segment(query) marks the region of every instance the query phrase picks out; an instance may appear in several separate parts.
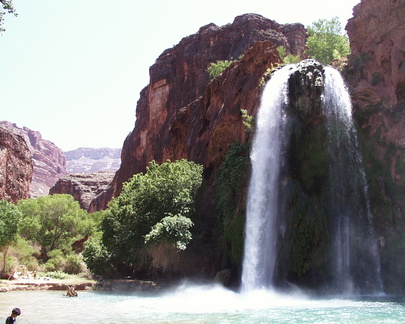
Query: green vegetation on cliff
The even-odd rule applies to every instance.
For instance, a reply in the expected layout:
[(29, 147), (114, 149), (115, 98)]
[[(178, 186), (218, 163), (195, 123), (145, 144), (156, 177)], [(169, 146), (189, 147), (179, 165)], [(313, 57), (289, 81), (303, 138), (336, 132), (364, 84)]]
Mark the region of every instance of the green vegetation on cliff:
[(229, 60), (219, 60), (214, 63), (210, 63), (210, 65), (207, 70), (209, 74), (211, 79), (215, 79), (217, 77), (227, 68), (235, 61)]
[(231, 145), (222, 165), (217, 173), (215, 191), (216, 213), (217, 220), (216, 227), (216, 234), (219, 240), (224, 240), (225, 252), (223, 263), (223, 267), (240, 267), (242, 263), (243, 255), (246, 197), (248, 179), (250, 167), (249, 152), (249, 144), (244, 144), (236, 142)]

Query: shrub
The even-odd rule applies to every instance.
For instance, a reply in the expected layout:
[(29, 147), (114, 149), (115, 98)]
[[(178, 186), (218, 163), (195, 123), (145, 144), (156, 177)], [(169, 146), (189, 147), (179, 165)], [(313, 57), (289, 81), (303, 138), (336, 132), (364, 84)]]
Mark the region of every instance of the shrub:
[(111, 277), (116, 273), (116, 270), (112, 263), (109, 253), (103, 244), (102, 244), (100, 239), (92, 237), (85, 243), (85, 247), (83, 253), (83, 259), (91, 273), (95, 275)]
[(215, 79), (217, 77), (227, 68), (235, 61), (223, 60), (219, 60), (214, 63), (210, 63), (210, 65), (207, 70), (209, 74), (211, 79)]
[(301, 60), (300, 56), (298, 55), (287, 54), (286, 48), (285, 47), (280, 45), (275, 49), (278, 51), (279, 55), (282, 60), (284, 64), (292, 64), (299, 63)]
[(64, 272), (68, 273), (69, 274), (77, 274), (81, 273), (85, 271), (85, 265), (82, 259), (79, 255), (75, 254), (69, 254), (66, 258), (64, 268)]
[[(110, 204), (102, 223), (103, 234), (101, 248), (105, 246), (114, 262), (121, 263), (133, 269), (137, 269), (148, 266), (144, 256), (148, 254), (148, 248), (145, 244), (145, 235), (151, 232), (151, 228), (155, 226), (167, 229), (172, 226), (185, 225), (184, 218), (176, 218), (176, 222), (169, 218), (174, 215), (184, 217), (190, 217), (195, 209), (195, 199), (196, 193), (202, 182), (202, 166), (186, 160), (173, 162), (169, 161), (160, 165), (152, 161), (147, 169), (146, 174), (139, 173), (133, 176), (124, 186), (120, 196), (114, 199)], [(161, 225), (156, 225), (166, 217), (170, 217)], [(170, 237), (171, 243), (175, 240), (178, 233)], [(162, 239), (163, 231), (161, 235), (156, 234), (156, 238)], [(185, 233), (182, 228), (179, 232)]]

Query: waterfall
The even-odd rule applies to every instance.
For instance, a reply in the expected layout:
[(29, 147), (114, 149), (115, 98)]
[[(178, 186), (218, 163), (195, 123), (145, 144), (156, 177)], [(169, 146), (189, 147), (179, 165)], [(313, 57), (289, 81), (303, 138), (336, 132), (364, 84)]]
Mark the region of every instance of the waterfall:
[(352, 107), (350, 97), (340, 73), (333, 68), (325, 67), (325, 88), (323, 96), (323, 111), (328, 134), (330, 199), (329, 204), (329, 217), (332, 221), (332, 266), (333, 286), (338, 287), (341, 293), (353, 294), (359, 290), (364, 291), (382, 292), (382, 287), (380, 277), (379, 258), (377, 250), (377, 243), (373, 234), (372, 217), (369, 204), (367, 184), (361, 155), (358, 146), (357, 134), (352, 119)]
[[(382, 292), (382, 287), (380, 277), (377, 244), (373, 234), (372, 219), (368, 200), (366, 179), (362, 164), (362, 158), (358, 149), (357, 136), (352, 119), (350, 98), (340, 74), (332, 68), (325, 67), (322, 113), (327, 133), (329, 163), (325, 183), (328, 188), (328, 198), (326, 210), (331, 240), (330, 273), (331, 282), (327, 284), (333, 290), (339, 293), (370, 292)], [(264, 89), (257, 117), (257, 124), (251, 154), (252, 169), (248, 192), (245, 233), (245, 252), (242, 273), (242, 290), (246, 291), (264, 288), (273, 288), (275, 279), (278, 248), (278, 224), (282, 223), (284, 215), (279, 215), (283, 209), (281, 205), (284, 197), (279, 197), (281, 177), (280, 173), (284, 165), (288, 165), (288, 161), (284, 161), (289, 134), (288, 126), (291, 119), (287, 117), (288, 97), (288, 78), (298, 68), (289, 66), (276, 71)]]
[(284, 109), (287, 104), (287, 81), (291, 72), (290, 67), (285, 67), (276, 71), (264, 89), (258, 115), (255, 137), (251, 153), (252, 170), (248, 193), (247, 212), (247, 219), (245, 231), (245, 253), (242, 276), (242, 290), (249, 290), (263, 287), (267, 288), (272, 285), (276, 258), (276, 223), (278, 215), (278, 188), (281, 159), (280, 158), (285, 134), (284, 130), (287, 119)]

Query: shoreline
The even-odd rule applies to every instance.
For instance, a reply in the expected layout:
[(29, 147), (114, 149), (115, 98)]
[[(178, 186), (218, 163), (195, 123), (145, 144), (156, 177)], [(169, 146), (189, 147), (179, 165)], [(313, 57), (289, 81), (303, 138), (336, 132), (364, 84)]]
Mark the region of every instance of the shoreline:
[(38, 290), (45, 291), (67, 291), (69, 286), (70, 287), (77, 291), (125, 291), (127, 290), (139, 292), (156, 292), (168, 287), (165, 285), (160, 285), (153, 281), (147, 281), (132, 279), (118, 279), (97, 281), (95, 280), (80, 278), (74, 278), (70, 279), (28, 279), (6, 280), (0, 280), (0, 293), (12, 291), (34, 291)]
[(96, 283), (97, 282), (93, 280), (87, 279), (73, 278), (75, 279), (51, 279), (47, 280), (41, 279), (28, 279), (6, 280), (0, 280), (0, 292), (17, 291), (45, 290), (61, 290), (66, 291), (69, 286), (74, 287), (75, 290), (91, 290)]

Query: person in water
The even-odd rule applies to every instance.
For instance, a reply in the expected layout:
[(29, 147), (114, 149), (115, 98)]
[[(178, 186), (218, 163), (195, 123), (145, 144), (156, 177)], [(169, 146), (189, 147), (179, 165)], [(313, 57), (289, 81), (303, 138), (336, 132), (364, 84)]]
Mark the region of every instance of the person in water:
[(20, 315), (21, 314), (21, 310), (18, 308), (14, 308), (12, 311), (11, 315), (7, 318), (5, 323), (7, 324), (11, 324), (16, 323), (16, 317)]

